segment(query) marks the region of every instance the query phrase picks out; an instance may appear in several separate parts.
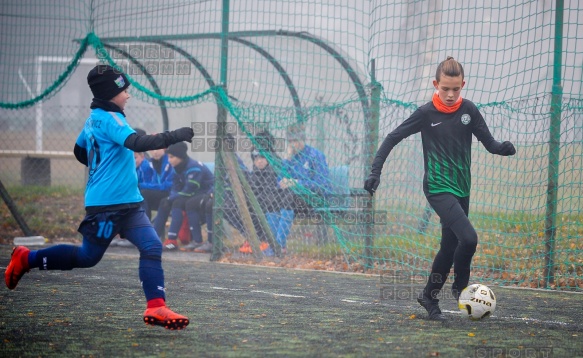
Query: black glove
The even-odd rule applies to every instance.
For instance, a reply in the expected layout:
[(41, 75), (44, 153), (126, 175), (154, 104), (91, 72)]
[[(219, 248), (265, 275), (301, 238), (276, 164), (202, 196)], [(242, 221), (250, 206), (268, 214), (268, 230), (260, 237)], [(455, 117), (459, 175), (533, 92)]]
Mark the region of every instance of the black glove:
[(380, 183), (380, 176), (374, 173), (371, 173), (364, 183), (364, 189), (369, 192), (371, 196), (373, 196)]
[(510, 156), (515, 154), (516, 152), (516, 150), (514, 146), (511, 142), (507, 141), (504, 142), (500, 144), (499, 155), (504, 156)]
[(194, 136), (194, 132), (192, 128), (190, 127), (183, 127), (178, 129), (171, 132), (170, 132), (172, 136), (175, 141), (175, 143), (183, 141), (192, 142), (192, 137)]

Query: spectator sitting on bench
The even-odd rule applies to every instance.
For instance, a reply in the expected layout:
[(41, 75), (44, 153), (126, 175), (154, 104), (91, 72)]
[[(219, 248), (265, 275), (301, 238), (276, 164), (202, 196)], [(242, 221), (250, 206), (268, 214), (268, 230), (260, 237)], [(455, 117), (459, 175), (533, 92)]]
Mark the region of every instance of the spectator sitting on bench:
[[(293, 213), (291, 204), (293, 199), (291, 196), (291, 190), (279, 188), (278, 177), (269, 160), (280, 163), (280, 159), (275, 152), (274, 147), (274, 138), (269, 132), (264, 131), (257, 134), (256, 138), (260, 148), (253, 148), (251, 154), (253, 162), (253, 170), (250, 176), (250, 185), (264, 214), (272, 232), (274, 237), (285, 253), (287, 235), (290, 233), (289, 222), (280, 218), (288, 212)], [(268, 247), (262, 250), (266, 256), (274, 256), (274, 251), (272, 247)], [(261, 246), (268, 245), (266, 241), (262, 241)], [(285, 211), (282, 215), (282, 210)]]
[[(223, 218), (247, 240), (239, 247), (239, 252), (247, 254), (252, 253), (252, 248), (248, 241), (249, 235), (243, 221), (240, 210), (237, 204), (229, 176), (225, 174), (224, 181), (224, 189), (223, 205), (221, 209), (223, 213)], [(235, 151), (237, 147), (236, 139), (231, 135), (227, 133), (225, 141), (224, 147), (234, 152), (238, 164), (246, 180), (249, 181), (251, 174), (241, 158)], [(257, 236), (262, 243), (261, 248), (262, 252), (270, 247), (266, 242), (266, 235), (255, 212), (253, 210), (248, 200), (246, 204), (252, 219), (252, 223)]]
[[(134, 152), (134, 157), (136, 168), (136, 172), (138, 180), (138, 186), (146, 182), (149, 182), (153, 180), (154, 170), (151, 168), (147, 159), (148, 157), (146, 152)], [(140, 136), (148, 134), (143, 130), (135, 127), (136, 135)]]
[[(282, 162), (282, 171), (280, 174), (280, 178), (279, 184), (281, 189), (291, 189), (293, 200), (293, 210), (281, 209), (280, 222), (280, 227), (285, 231), (281, 233), (282, 237), (287, 237), (296, 213), (301, 213), (310, 212), (314, 203), (329, 196), (332, 192), (329, 176), (329, 169), (327, 164), (325, 155), (317, 149), (310, 146), (305, 143), (305, 129), (303, 124), (295, 124), (288, 127), (286, 135), (288, 142), (287, 157)], [(286, 251), (285, 241), (282, 245), (283, 252)], [(307, 204), (305, 199), (309, 199)]]
[(152, 220), (152, 210), (158, 210), (161, 200), (169, 196), (172, 185), (175, 172), (168, 160), (168, 156), (165, 151), (165, 149), (149, 150), (150, 157), (147, 163), (153, 170), (154, 175), (151, 179), (139, 183), (140, 192), (144, 198), (143, 206), (149, 219)]
[[(212, 248), (212, 216), (214, 175), (204, 164), (189, 157), (187, 153), (188, 148), (185, 143), (168, 146), (167, 152), (169, 161), (176, 173), (174, 177), (173, 184), (169, 197), (162, 200), (154, 224), (156, 231), (161, 238), (165, 236), (165, 225), (169, 215), (172, 216), (167, 238), (163, 245), (165, 250), (174, 250), (178, 249), (177, 237), (183, 220), (182, 212), (185, 211), (188, 219), (192, 242), (181, 249), (188, 251), (203, 252), (210, 252)], [(208, 237), (207, 242), (203, 244), (201, 224), (203, 217), (206, 222)]]

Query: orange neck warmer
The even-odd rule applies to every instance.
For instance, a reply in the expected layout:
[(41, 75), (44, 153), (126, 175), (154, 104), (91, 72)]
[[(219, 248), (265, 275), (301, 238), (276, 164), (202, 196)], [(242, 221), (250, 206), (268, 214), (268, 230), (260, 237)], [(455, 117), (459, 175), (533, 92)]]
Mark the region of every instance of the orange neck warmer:
[(435, 107), (439, 112), (446, 113), (452, 113), (456, 111), (460, 108), (462, 101), (462, 97), (460, 96), (453, 106), (446, 106), (442, 101), (439, 96), (437, 92), (435, 92), (432, 98), (432, 101)]

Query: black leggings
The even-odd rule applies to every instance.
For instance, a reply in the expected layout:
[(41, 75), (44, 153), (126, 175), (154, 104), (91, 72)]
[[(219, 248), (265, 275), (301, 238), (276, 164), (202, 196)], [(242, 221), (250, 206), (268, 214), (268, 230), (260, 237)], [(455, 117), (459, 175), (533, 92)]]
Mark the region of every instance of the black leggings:
[(426, 286), (424, 290), (424, 294), (436, 300), (449, 274), (452, 264), (454, 267), (454, 281), (452, 285), (452, 292), (455, 298), (469, 284), (471, 262), (477, 246), (478, 236), (468, 218), (469, 210), (469, 197), (460, 198), (452, 194), (445, 193), (427, 196), (427, 200), (440, 218), (442, 229), (442, 236), (439, 250), (434, 259), (430, 275)]

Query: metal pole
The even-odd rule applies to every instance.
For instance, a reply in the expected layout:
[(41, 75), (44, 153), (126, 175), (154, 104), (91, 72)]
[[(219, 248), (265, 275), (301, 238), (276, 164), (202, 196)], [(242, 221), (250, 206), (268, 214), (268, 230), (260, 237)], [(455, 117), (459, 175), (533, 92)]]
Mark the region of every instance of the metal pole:
[[(224, 187), (225, 181), (227, 174), (225, 166), (225, 131), (227, 120), (227, 107), (223, 100), (219, 100), (217, 118), (218, 129), (216, 135), (216, 142), (220, 144), (215, 159), (215, 184), (214, 195), (215, 204), (213, 210), (213, 228), (214, 232), (213, 249), (211, 256), (211, 261), (215, 261), (219, 259), (222, 253), (223, 243), (225, 236), (223, 223)], [(230, 7), (229, 0), (223, 0), (222, 19), (221, 43), (220, 84), (225, 93), (225, 99), (227, 92), (227, 76), (228, 54), (229, 16), (229, 9)]]
[[(366, 170), (371, 168), (378, 145), (378, 131), (380, 115), (380, 100), (381, 86), (376, 80), (375, 59), (371, 59), (371, 99), (370, 114), (366, 119), (366, 137), (368, 146), (365, 146), (366, 150), (365, 156)], [(366, 223), (365, 246), (364, 252), (366, 265), (368, 267), (372, 267), (372, 248), (374, 244), (374, 198), (370, 198), (366, 203), (366, 211), (371, 221)], [(365, 170), (365, 175), (369, 174)]]
[(6, 204), (8, 208), (12, 214), (15, 220), (20, 227), (24, 234), (24, 235), (30, 237), (36, 234), (30, 229), (25, 220), (20, 213), (16, 205), (10, 196), (8, 192), (0, 179), (0, 197)]
[(546, 249), (545, 261), (544, 278), (546, 287), (554, 283), (554, 257), (556, 234), (557, 197), (558, 181), (558, 174), (560, 147), (561, 125), (561, 109), (563, 90), (561, 82), (562, 70), (562, 50), (563, 28), (564, 0), (556, 0), (555, 27), (554, 63), (553, 70), (553, 81), (551, 105), (551, 116), (549, 140), (548, 171), (548, 180), (546, 210), (545, 221), (545, 251)]

